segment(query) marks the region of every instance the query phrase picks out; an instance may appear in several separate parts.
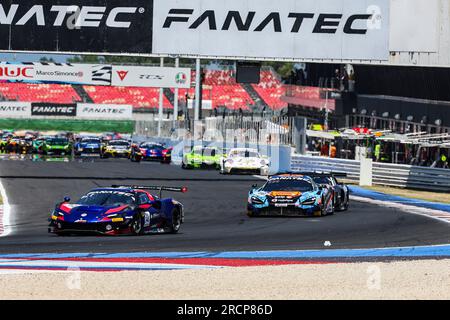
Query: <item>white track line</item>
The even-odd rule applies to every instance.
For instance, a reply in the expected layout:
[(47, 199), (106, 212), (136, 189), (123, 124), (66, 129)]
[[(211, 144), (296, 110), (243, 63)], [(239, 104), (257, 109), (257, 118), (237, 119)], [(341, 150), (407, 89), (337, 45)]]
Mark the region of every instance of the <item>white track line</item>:
[(450, 223), (450, 213), (443, 211), (410, 205), (407, 205), (396, 202), (389, 202), (380, 200), (376, 200), (368, 198), (350, 195), (350, 199), (355, 201), (373, 204), (379, 206), (392, 208), (400, 210), (405, 212), (414, 214), (419, 215), (433, 219), (448, 223)]
[(46, 260), (13, 259), (0, 259), (0, 268), (11, 270), (11, 269), (24, 268), (35, 268), (39, 269), (52, 268), (60, 268), (67, 269), (71, 268), (108, 269), (108, 268), (113, 269), (148, 270), (157, 269), (161, 270), (172, 269), (214, 269), (221, 268), (221, 266), (199, 265), (180, 264), (162, 263), (155, 263), (123, 262), (114, 262), (88, 261)]
[(9, 235), (11, 232), (10, 218), (11, 208), (9, 204), (7, 195), (3, 185), (1, 181), (0, 182), (0, 193), (2, 197), (3, 201), (3, 208), (1, 213), (0, 211), (0, 237), (4, 237)]

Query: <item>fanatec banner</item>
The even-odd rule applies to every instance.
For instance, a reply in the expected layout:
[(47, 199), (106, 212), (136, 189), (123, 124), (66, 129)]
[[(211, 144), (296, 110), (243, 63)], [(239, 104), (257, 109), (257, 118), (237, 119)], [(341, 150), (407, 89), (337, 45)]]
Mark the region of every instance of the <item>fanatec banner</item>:
[(13, 81), (43, 83), (65, 83), (72, 84), (95, 85), (111, 85), (111, 71), (112, 67), (107, 65), (75, 64), (38, 63), (11, 64), (5, 63), (0, 63), (0, 80)]
[(390, 13), (390, 0), (227, 0), (80, 0), (75, 2), (71, 0), (6, 0), (0, 2), (0, 50), (9, 51), (96, 53), (118, 53), (218, 57), (241, 59), (332, 59), (389, 61)]
[(75, 117), (77, 114), (77, 104), (65, 104), (45, 103), (31, 103), (31, 116), (62, 116)]
[(26, 102), (12, 102), (2, 101), (4, 102), (0, 102), (0, 117), (3, 118), (29, 118), (31, 115), (31, 104)]
[(0, 102), (0, 118), (26, 118), (28, 119), (36, 117), (66, 117), (87, 120), (93, 120), (97, 119), (106, 120), (129, 120), (133, 119), (133, 106), (129, 105), (107, 104), (85, 104), (87, 103), (69, 104), (43, 103), (36, 103), (9, 101)]
[(138, 87), (172, 88), (190, 88), (191, 82), (191, 69), (187, 68), (153, 67), (117, 66), (113, 66), (112, 75), (112, 85), (115, 86)]
[(153, 53), (204, 56), (216, 56), (264, 58), (311, 59), (344, 59), (389, 60), (389, 30), (390, 0), (266, 0), (191, 0), (187, 1), (177, 0), (154, 0), (153, 35)]
[(131, 120), (133, 117), (133, 107), (130, 105), (116, 105), (94, 104), (83, 104), (79, 103), (77, 106), (77, 118), (82, 119), (100, 119), (123, 120)]
[(6, 0), (0, 2), (0, 50), (23, 51), (87, 52), (132, 53), (152, 53), (152, 30), (153, 0), (57, 0)]

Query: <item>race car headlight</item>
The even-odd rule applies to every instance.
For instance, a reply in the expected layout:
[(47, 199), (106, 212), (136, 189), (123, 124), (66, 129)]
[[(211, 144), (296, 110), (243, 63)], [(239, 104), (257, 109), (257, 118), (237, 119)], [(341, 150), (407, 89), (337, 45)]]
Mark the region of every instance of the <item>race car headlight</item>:
[(251, 197), (251, 202), (254, 204), (263, 204), (264, 202), (264, 201), (257, 197), (253, 197), (255, 196)]
[(302, 202), (303, 205), (314, 205), (316, 201), (316, 198), (311, 198), (309, 199), (308, 199)]

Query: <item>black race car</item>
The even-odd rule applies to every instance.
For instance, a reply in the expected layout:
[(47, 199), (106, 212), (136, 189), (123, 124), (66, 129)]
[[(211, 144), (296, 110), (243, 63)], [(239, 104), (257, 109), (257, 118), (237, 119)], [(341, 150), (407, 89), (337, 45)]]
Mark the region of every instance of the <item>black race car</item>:
[(343, 183), (339, 183), (336, 177), (346, 177), (346, 173), (333, 173), (305, 172), (300, 173), (312, 177), (315, 183), (320, 186), (330, 188), (333, 193), (334, 205), (336, 211), (344, 211), (348, 210), (349, 206), (349, 190), (347, 186)]

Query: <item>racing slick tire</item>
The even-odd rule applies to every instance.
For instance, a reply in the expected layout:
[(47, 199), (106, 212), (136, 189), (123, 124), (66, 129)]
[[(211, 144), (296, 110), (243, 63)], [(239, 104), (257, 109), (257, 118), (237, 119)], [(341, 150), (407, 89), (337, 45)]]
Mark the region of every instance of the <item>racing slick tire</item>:
[(322, 206), (320, 213), (320, 217), (328, 216), (327, 215), (327, 214), (325, 206)]
[(347, 194), (343, 208), (342, 212), (343, 211), (348, 211), (349, 207), (349, 195)]
[(332, 199), (331, 208), (331, 212), (326, 213), (329, 215), (334, 215), (336, 211), (335, 210), (335, 204), (334, 199)]
[(186, 170), (190, 170), (193, 169), (193, 166), (192, 166), (188, 164), (184, 163), (184, 161), (182, 161), (182, 166), (181, 164), (182, 169)]
[(138, 163), (142, 162), (141, 161), (141, 157), (131, 156), (129, 158), (131, 162)]
[[(325, 199), (322, 198), (322, 208), (320, 210), (320, 216), (323, 217), (330, 215), (330, 216), (334, 214), (334, 203), (332, 202), (331, 205), (332, 211), (328, 212), (328, 207), (325, 203)], [(334, 200), (330, 200), (332, 201)]]
[(175, 208), (172, 211), (172, 220), (169, 225), (168, 228), (168, 233), (174, 234), (178, 233), (181, 227), (182, 221), (182, 217), (180, 212), (179, 209)]
[(145, 220), (144, 222), (144, 217), (141, 216), (141, 214), (136, 214), (132, 221), (130, 225), (131, 234), (137, 236), (143, 235), (144, 233), (144, 226)]

